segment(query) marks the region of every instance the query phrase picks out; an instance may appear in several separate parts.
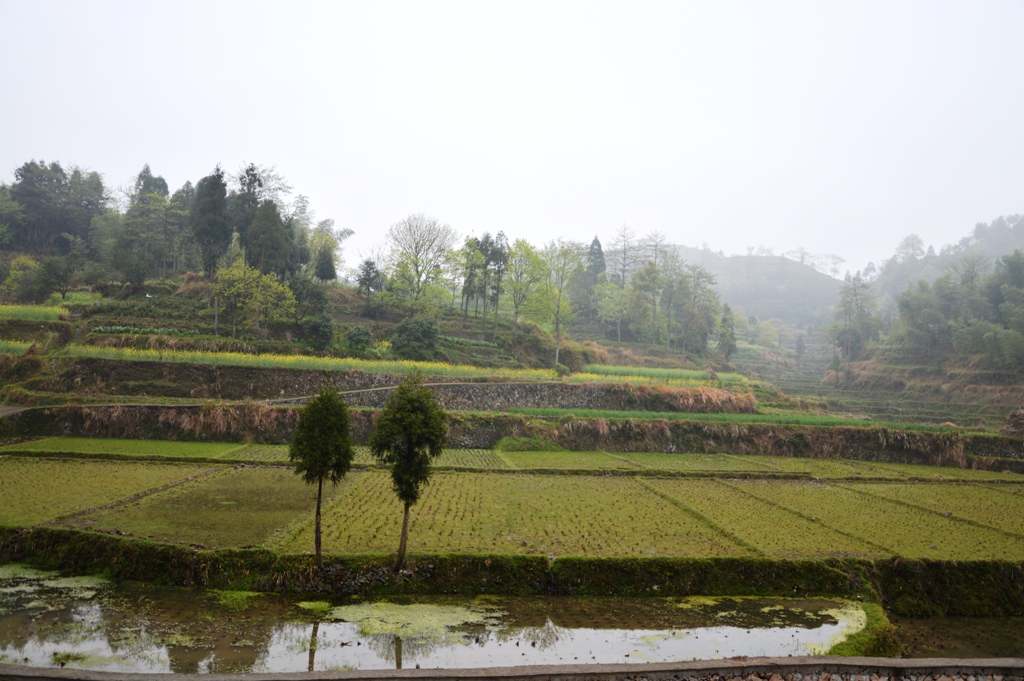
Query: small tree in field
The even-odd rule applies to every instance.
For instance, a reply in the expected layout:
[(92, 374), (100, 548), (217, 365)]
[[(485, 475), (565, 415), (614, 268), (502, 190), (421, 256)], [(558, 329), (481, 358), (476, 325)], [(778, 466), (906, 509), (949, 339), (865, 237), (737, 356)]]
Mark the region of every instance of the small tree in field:
[(423, 385), (422, 375), (414, 372), (403, 381), (381, 411), (370, 439), (370, 448), (373, 455), (390, 470), (395, 492), (404, 505), (404, 517), (399, 550), (394, 570), (398, 572), (403, 568), (407, 544), (410, 507), (418, 501), (422, 487), (429, 479), (431, 461), (440, 455), (447, 436), (446, 412), (440, 407), (433, 391)]
[(317, 567), (323, 569), (321, 533), (321, 505), (323, 484), (325, 479), (336, 485), (344, 476), (351, 466), (353, 455), (349, 432), (349, 423), (347, 407), (335, 388), (326, 385), (321, 387), (318, 395), (309, 401), (301, 411), (290, 447), (290, 461), (295, 467), (295, 473), (302, 475), (305, 482), (317, 485), (317, 498), (315, 520), (315, 548)]

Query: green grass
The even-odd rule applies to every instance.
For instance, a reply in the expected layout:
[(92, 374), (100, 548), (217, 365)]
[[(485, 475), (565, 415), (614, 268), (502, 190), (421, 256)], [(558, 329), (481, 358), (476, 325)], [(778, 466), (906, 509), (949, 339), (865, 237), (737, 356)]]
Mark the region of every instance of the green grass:
[[(72, 526), (88, 529), (111, 530), (117, 529), (134, 536), (168, 542), (181, 542), (204, 545), (208, 547), (230, 547), (271, 544), (286, 532), (289, 526), (310, 516), (315, 508), (316, 487), (305, 483), (290, 470), (262, 468), (234, 469), (73, 521)], [(336, 487), (329, 484), (324, 486), (324, 495), (329, 501), (353, 482), (354, 475)]]
[(236, 443), (206, 443), (148, 440), (137, 440), (75, 437), (55, 437), (7, 446), (0, 449), (0, 453), (7, 451), (80, 454), (105, 454), (118, 456), (145, 457), (203, 458), (210, 459), (235, 458), (234, 454), (244, 449), (244, 445)]
[(97, 293), (74, 291), (67, 293), (66, 297), (62, 299), (60, 293), (53, 293), (45, 302), (45, 306), (61, 306), (68, 307), (76, 305), (92, 305), (93, 303), (102, 301), (102, 294)]
[(359, 370), (374, 373), (386, 373), (403, 374), (419, 371), (425, 375), (461, 378), (477, 378), (496, 377), (522, 381), (536, 381), (553, 380), (557, 377), (553, 370), (537, 369), (490, 368), (432, 362), (422, 362), (399, 360), (366, 360), (354, 358), (338, 358), (301, 355), (255, 354), (232, 352), (180, 351), (124, 348), (72, 344), (63, 349), (67, 355), (75, 357), (87, 357), (127, 361), (149, 361), (216, 365), (327, 371)]
[(684, 420), (717, 423), (824, 426), (845, 426), (864, 427), (883, 426), (905, 430), (928, 431), (953, 431), (957, 429), (939, 426), (863, 420), (813, 414), (767, 414), (662, 412), (586, 409), (536, 408), (508, 408), (506, 412), (538, 417), (559, 418), (566, 416), (575, 416), (580, 418)]
[(171, 464), (137, 464), (129, 466), (116, 462), (96, 461), (36, 460), (18, 458), (0, 457), (0, 525), (23, 526), (51, 520), (62, 516), (118, 501), (132, 495), (196, 475), (211, 468), (202, 466)]
[(67, 308), (62, 306), (22, 305), (0, 305), (0, 319), (9, 319), (35, 321), (57, 321), (67, 316), (68, 312)]
[(584, 366), (583, 373), (603, 376), (638, 377), (654, 379), (662, 379), (667, 381), (678, 380), (707, 381), (715, 380), (725, 383), (748, 383), (747, 377), (737, 373), (717, 373), (717, 379), (713, 379), (708, 372), (699, 370), (612, 365), (598, 365), (592, 364)]

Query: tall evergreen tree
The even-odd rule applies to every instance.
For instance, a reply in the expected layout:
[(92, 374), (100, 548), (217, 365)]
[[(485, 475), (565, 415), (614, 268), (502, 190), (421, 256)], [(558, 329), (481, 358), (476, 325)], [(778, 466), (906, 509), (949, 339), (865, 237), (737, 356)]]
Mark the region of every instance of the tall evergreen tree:
[(211, 174), (201, 179), (197, 185), (191, 227), (193, 235), (200, 249), (204, 270), (212, 281), (215, 275), (217, 261), (227, 250), (231, 243), (232, 235), (231, 225), (227, 216), (227, 205), (226, 201), (227, 191), (223, 169), (218, 165)]
[(718, 349), (725, 357), (728, 362), (735, 352), (737, 348), (735, 332), (735, 323), (734, 316), (728, 304), (724, 304), (722, 310), (718, 331)]
[(248, 243), (245, 253), (246, 262), (264, 274), (273, 273), (282, 273), (286, 266), (291, 243), (277, 206), (273, 201), (265, 200), (259, 205), (254, 218), (247, 231)]

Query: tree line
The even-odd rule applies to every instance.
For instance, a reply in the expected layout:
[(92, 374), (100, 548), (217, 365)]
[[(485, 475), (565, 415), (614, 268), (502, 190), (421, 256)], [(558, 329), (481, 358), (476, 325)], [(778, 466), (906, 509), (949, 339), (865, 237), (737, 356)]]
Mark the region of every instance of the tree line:
[(355, 280), (365, 304), (365, 313), (372, 317), (388, 309), (405, 307), (426, 315), (436, 315), (447, 309), (467, 320), (471, 314), (496, 336), (500, 315), (507, 315), (514, 331), (524, 317), (549, 326), (556, 340), (555, 365), (566, 329), (589, 327), (614, 340), (657, 344), (682, 353), (703, 354), (716, 339), (727, 360), (736, 347), (732, 313), (722, 306), (714, 289), (715, 277), (703, 266), (686, 262), (657, 230), (640, 239), (624, 224), (615, 234), (607, 254), (597, 236), (589, 244), (558, 238), (538, 248), (524, 239), (511, 240), (502, 232), (462, 237), (451, 227), (425, 215), (412, 215), (390, 227), (384, 246), (358, 264)]
[(9, 294), (24, 302), (34, 302), (56, 291), (64, 294), (73, 281), (104, 289), (140, 288), (148, 278), (184, 275), (188, 271), (202, 272), (214, 280), (217, 267), (236, 245), (246, 265), (280, 280), (299, 276), (325, 281), (336, 279), (341, 244), (352, 231), (335, 229), (332, 219), (316, 220), (307, 196), (292, 196), (292, 186), (273, 168), (249, 163), (230, 175), (219, 166), (194, 184), (189, 180), (172, 193), (166, 181), (145, 165), (129, 187), (116, 190), (106, 185), (100, 173), (72, 166), (66, 170), (60, 163), (31, 160), (15, 170), (13, 183), (0, 184), (0, 247), (23, 254), (17, 268), (22, 272), (7, 288)]
[[(21, 302), (40, 302), (56, 291), (62, 295), (81, 283), (110, 295), (141, 289), (147, 280), (195, 274), (208, 285), (209, 306), (214, 310), (214, 333), (229, 329), (233, 337), (242, 323), (266, 332), (272, 319), (306, 323), (318, 349), (329, 347), (333, 325), (322, 315), (326, 304), (325, 284), (339, 279), (342, 244), (352, 231), (336, 229), (332, 220), (317, 220), (305, 195), (292, 196), (293, 188), (273, 167), (247, 164), (231, 175), (218, 166), (210, 174), (171, 192), (166, 180), (144, 165), (129, 187), (113, 190), (96, 171), (33, 160), (16, 169), (14, 182), (0, 185), (0, 246), (19, 254), (1, 275), (4, 297)], [(471, 315), (496, 337), (503, 317), (516, 332), (524, 318), (548, 327), (555, 338), (554, 364), (558, 366), (563, 340), (570, 328), (622, 341), (658, 344), (673, 352), (701, 355), (715, 339), (728, 360), (735, 346), (732, 314), (726, 314), (714, 289), (715, 277), (701, 265), (686, 262), (660, 231), (640, 238), (625, 224), (614, 233), (607, 254), (597, 236), (588, 244), (560, 238), (539, 246), (503, 233), (463, 236), (436, 218), (414, 213), (390, 226), (383, 244), (361, 260), (350, 274), (370, 318), (389, 312), (409, 316)]]
[[(951, 262), (946, 272), (932, 281), (920, 279), (906, 287), (896, 300), (896, 316), (890, 320), (880, 314), (871, 282), (860, 274), (847, 277), (841, 289), (833, 324), (824, 329), (835, 350), (832, 369), (840, 369), (840, 360), (853, 361), (859, 359), (870, 343), (877, 342), (902, 347), (933, 362), (969, 361), (973, 366), (1010, 373), (1018, 380), (1024, 372), (1024, 252), (1017, 250), (991, 263), (979, 253), (967, 252)], [(905, 247), (895, 260), (896, 266), (924, 256), (922, 245), (911, 235), (900, 247)]]

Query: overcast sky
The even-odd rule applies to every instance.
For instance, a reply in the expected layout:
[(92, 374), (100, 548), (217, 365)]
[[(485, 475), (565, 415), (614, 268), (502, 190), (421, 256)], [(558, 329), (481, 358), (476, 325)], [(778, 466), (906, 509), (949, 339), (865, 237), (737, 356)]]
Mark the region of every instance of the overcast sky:
[(12, 181), (14, 168), (33, 158), (98, 169), (110, 185), (125, 186), (146, 162), (174, 188), (209, 173), (218, 162), (232, 172), (248, 161), (276, 166), (323, 217), (354, 230), (347, 259), (379, 242), (388, 226), (410, 213), (425, 212), (468, 234), (501, 231), (539, 243), (557, 236), (607, 242), (623, 222), (640, 234), (660, 229), (674, 242), (738, 254), (763, 243), (779, 253), (798, 247), (845, 256), (852, 270), (889, 256), (902, 236), (915, 231), (936, 248), (966, 235), (977, 222), (1024, 211), (1024, 2), (628, 2), (317, 3), (283, 2), (71, 2), (0, 0), (0, 181)]

